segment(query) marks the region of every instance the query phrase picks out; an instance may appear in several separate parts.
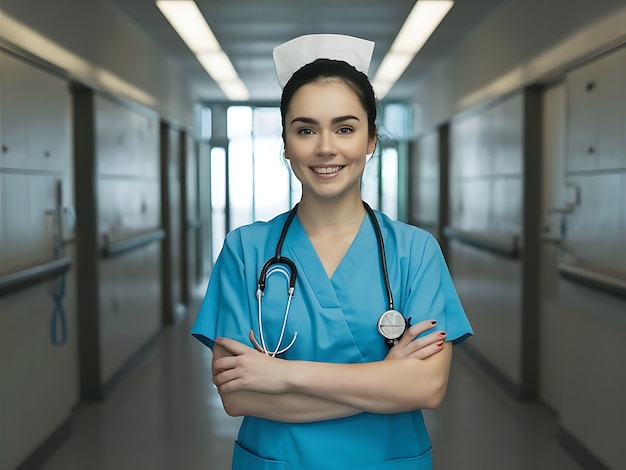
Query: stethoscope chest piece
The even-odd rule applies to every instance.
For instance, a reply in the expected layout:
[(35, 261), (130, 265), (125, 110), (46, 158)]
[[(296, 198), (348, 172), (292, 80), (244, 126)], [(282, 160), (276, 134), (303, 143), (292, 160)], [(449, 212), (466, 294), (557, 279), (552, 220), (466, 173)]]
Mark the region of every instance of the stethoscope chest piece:
[(378, 332), (385, 338), (385, 342), (391, 346), (395, 345), (400, 337), (403, 335), (407, 327), (407, 321), (401, 313), (392, 309), (383, 313), (380, 317), (377, 324)]

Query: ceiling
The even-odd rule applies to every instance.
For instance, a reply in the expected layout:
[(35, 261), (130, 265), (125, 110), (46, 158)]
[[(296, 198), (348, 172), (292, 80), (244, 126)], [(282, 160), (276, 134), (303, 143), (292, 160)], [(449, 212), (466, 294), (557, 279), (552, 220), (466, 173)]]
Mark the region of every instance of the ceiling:
[[(314, 33), (335, 33), (352, 35), (376, 42), (369, 74), (371, 78), (391, 45), (404, 20), (414, 4), (414, 0), (318, 0), (306, 2), (295, 0), (195, 0), (208, 23), (248, 89), (253, 102), (277, 102), (280, 96), (272, 56), (273, 47), (297, 36)], [(386, 97), (395, 101), (410, 101), (415, 81), (465, 37), (502, 0), (456, 0), (455, 5)], [(158, 9), (154, 0), (109, 0), (127, 14), (181, 67), (185, 74), (201, 91), (206, 102), (218, 102), (227, 100), (220, 89), (207, 74)]]

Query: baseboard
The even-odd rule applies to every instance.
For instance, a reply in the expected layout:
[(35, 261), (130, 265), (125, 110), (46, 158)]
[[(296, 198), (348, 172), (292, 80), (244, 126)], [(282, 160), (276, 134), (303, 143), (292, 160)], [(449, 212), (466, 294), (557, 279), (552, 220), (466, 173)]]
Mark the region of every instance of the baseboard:
[(563, 427), (561, 425), (557, 432), (557, 439), (561, 446), (586, 470), (609, 470), (609, 467), (603, 463), (583, 444)]
[(70, 436), (72, 428), (71, 423), (71, 417), (68, 417), (65, 421), (58, 426), (23, 462), (15, 470), (36, 470), (42, 467), (45, 462), (52, 456)]
[(116, 387), (135, 370), (141, 361), (147, 354), (158, 342), (162, 336), (162, 331), (160, 330), (147, 340), (141, 347), (130, 356), (118, 370), (112, 375), (110, 379), (101, 386), (99, 400), (105, 400)]

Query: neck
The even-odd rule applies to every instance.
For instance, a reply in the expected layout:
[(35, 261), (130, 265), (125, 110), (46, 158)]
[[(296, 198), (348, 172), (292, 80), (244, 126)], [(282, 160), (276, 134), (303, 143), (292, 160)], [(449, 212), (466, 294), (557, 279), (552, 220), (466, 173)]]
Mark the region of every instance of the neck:
[(366, 212), (359, 193), (359, 198), (344, 199), (339, 202), (331, 199), (326, 200), (322, 199), (308, 199), (303, 197), (298, 206), (298, 217), (305, 230), (310, 234), (322, 230), (334, 229), (339, 230), (360, 225)]

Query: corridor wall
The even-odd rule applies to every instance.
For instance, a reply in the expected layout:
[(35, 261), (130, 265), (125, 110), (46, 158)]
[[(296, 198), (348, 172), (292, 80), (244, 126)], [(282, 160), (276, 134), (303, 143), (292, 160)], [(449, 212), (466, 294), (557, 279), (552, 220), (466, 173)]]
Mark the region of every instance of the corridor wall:
[(77, 234), (81, 242), (77, 248), (80, 259), (78, 285), (81, 397), (88, 400), (101, 400), (121, 376), (134, 357), (155, 337), (161, 326), (161, 242), (167, 233), (161, 227), (161, 190), (159, 158), (159, 118), (152, 112), (112, 98), (96, 94), (86, 87), (75, 86), (73, 90), (74, 116), (74, 146), (77, 157), (75, 162), (77, 205)]
[[(0, 51), (0, 251), (0, 470), (12, 470), (26, 460), (35, 449), (52, 447), (69, 434), (72, 409), (77, 400), (78, 390), (77, 360), (76, 255), (74, 247), (74, 200), (71, 128), (72, 119), (70, 93), (67, 82), (56, 74), (28, 63), (10, 54)], [(38, 464), (36, 456), (29, 463)]]
[[(467, 153), (467, 145), (479, 151), (465, 163), (479, 168), (485, 128), (496, 129), (502, 120), (479, 124), (488, 112), (532, 86), (537, 87), (543, 110), (532, 114), (540, 126), (537, 154), (535, 186), (520, 192), (514, 182), (523, 180), (523, 174), (462, 176), (464, 183), (451, 173), (450, 227), (460, 222), (469, 230), (476, 223), (501, 238), (502, 230), (522, 222), (518, 208), (526, 206), (520, 198), (535, 193), (544, 198), (533, 217), (537, 232), (527, 236), (519, 246), (521, 256), (528, 252), (527, 240), (534, 242), (536, 283), (529, 286), (517, 259), (483, 253), (481, 249), (452, 239), (448, 259), (477, 334), (467, 343), (482, 363), (510, 391), (520, 397), (520, 385), (529, 384), (522, 396), (535, 396), (556, 411), (560, 424), (559, 439), (585, 468), (624, 468), (620, 439), (623, 420), (624, 371), (613, 362), (625, 355), (622, 338), (626, 335), (624, 289), (626, 282), (623, 242), (625, 235), (624, 130), (624, 89), (623, 55), (615, 55), (625, 43), (626, 5), (623, 1), (603, 0), (596, 2), (571, 1), (507, 0), (417, 83), (414, 97), (416, 140), (431, 139), (435, 128), (451, 123), (450, 155)], [(459, 218), (459, 200), (466, 213), (473, 199), (486, 202), (482, 212), (475, 203), (475, 217)], [(519, 309), (525, 284), (530, 290), (526, 297), (537, 304), (528, 310), (530, 317)], [(453, 193), (463, 186), (473, 185), (469, 198)], [(464, 119), (468, 128), (465, 136), (455, 135)], [(468, 288), (468, 282), (479, 284), (484, 296)], [(499, 226), (488, 226), (489, 218), (498, 220)], [(464, 260), (459, 277), (457, 261)], [(489, 143), (497, 147), (501, 141), (490, 139)], [(485, 239), (472, 237), (477, 244)], [(524, 111), (518, 118), (529, 118)]]
[[(623, 340), (626, 330), (626, 196), (626, 100), (626, 47), (621, 47), (572, 69), (565, 77), (566, 140), (562, 179), (563, 184), (553, 217), (557, 219), (561, 240), (554, 268), (558, 272), (555, 295), (546, 294), (545, 315), (558, 315), (562, 319), (559, 330), (560, 367), (548, 373), (557, 375), (559, 382), (555, 404), (560, 416), (562, 441), (585, 461), (593, 462), (596, 455), (607, 468), (626, 468), (621, 439), (623, 423), (626, 418), (626, 408), (622, 404), (626, 391), (626, 369), (616, 365), (620, 358), (626, 357), (626, 346)], [(599, 335), (603, 338), (587, 349), (583, 345)], [(576, 443), (585, 443), (581, 450)]]
[(539, 173), (533, 170), (539, 166), (540, 156), (535, 150), (538, 122), (532, 117), (539, 112), (537, 91), (525, 90), (487, 107), (452, 120), (450, 132), (450, 212), (449, 225), (443, 232), (449, 240), (448, 260), (457, 289), (476, 331), (480, 332), (467, 347), (493, 370), (495, 376), (518, 398), (531, 399), (537, 396), (536, 342), (538, 335), (535, 321), (538, 317), (536, 292), (538, 284), (537, 274), (538, 198), (533, 198), (533, 188), (540, 183)]

